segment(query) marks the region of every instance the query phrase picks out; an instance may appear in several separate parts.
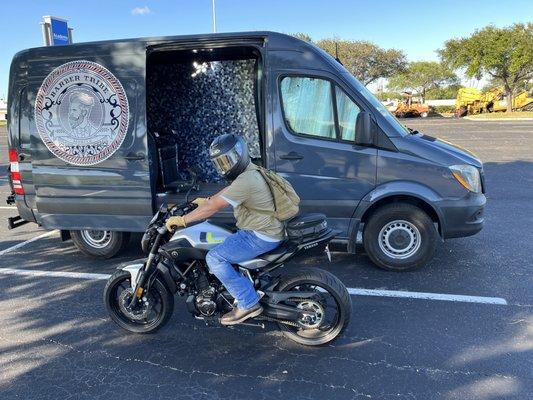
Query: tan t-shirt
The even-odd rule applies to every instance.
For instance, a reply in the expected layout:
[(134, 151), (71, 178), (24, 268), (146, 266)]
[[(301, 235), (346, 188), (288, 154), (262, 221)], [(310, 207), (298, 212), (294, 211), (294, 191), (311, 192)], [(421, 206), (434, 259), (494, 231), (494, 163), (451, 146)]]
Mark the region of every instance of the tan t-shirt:
[(267, 184), (255, 165), (250, 163), (247, 167), (220, 195), (234, 207), (234, 215), (239, 229), (255, 231), (259, 236), (264, 235), (271, 239), (282, 240), (284, 236), (283, 231), (283, 224), (278, 220), (272, 216), (267, 215), (251, 210), (252, 209), (263, 211), (274, 212), (274, 204), (271, 192)]

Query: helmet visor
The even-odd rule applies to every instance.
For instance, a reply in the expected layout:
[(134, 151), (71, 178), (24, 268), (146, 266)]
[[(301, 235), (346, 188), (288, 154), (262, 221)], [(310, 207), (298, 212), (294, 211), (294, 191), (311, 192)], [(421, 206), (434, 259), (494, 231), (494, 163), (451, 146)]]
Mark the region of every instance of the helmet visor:
[(232, 148), (232, 149), (223, 154), (211, 159), (218, 173), (223, 176), (225, 175), (239, 162), (240, 156), (236, 148)]

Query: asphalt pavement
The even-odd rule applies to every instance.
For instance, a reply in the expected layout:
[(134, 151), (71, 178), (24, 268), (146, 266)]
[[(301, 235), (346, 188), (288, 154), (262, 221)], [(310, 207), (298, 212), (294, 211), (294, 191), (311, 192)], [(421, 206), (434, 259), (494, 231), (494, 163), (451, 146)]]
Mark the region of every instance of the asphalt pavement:
[[(356, 294), (370, 288), (372, 295), (352, 295), (354, 307), (351, 324), (344, 335), (330, 345), (318, 348), (303, 347), (289, 341), (271, 327), (208, 328), (187, 313), (182, 299), (178, 297), (174, 316), (166, 326), (154, 335), (127, 334), (110, 321), (102, 303), (102, 290), (106, 281), (39, 273), (35, 271), (110, 274), (122, 262), (141, 257), (137, 238), (119, 258), (101, 262), (81, 255), (70, 242), (61, 242), (55, 232), (10, 251), (15, 246), (47, 233), (31, 223), (11, 232), (0, 223), (0, 399), (187, 399), (359, 399), (533, 399), (533, 233), (533, 121), (483, 122), (449, 119), (404, 119), (405, 125), (461, 145), (477, 154), (484, 161), (488, 192), (485, 228), (477, 236), (446, 241), (438, 247), (435, 257), (426, 267), (414, 272), (394, 273), (376, 269), (365, 255), (334, 253), (332, 264), (321, 258), (308, 259), (305, 264), (322, 266), (340, 277)], [(443, 300), (389, 297), (400, 292), (450, 295)], [(504, 300), (492, 303), (468, 302), (453, 295)], [(0, 126), (0, 164), (5, 164), (5, 129)], [(0, 220), (16, 214), (16, 210), (1, 206)], [(7, 180), (0, 176), (0, 198), (7, 195)], [(29, 275), (2, 274), (6, 268), (21, 270)]]

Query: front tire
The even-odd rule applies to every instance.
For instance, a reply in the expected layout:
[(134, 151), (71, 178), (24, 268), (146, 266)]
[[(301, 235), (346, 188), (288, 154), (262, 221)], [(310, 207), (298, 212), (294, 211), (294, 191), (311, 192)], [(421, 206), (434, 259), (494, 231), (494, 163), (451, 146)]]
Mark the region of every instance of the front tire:
[(303, 268), (293, 275), (284, 277), (278, 286), (277, 291), (294, 291), (297, 299), (297, 292), (315, 290), (319, 293), (327, 292), (336, 307), (335, 315), (328, 315), (328, 310), (329, 306), (315, 301), (307, 301), (303, 299), (295, 305), (299, 308), (306, 308), (310, 310), (315, 310), (320, 309), (324, 318), (331, 317), (333, 322), (326, 324), (322, 324), (318, 321), (309, 321), (310, 329), (297, 328), (283, 323), (277, 323), (280, 329), (286, 337), (300, 344), (311, 346), (316, 346), (325, 344), (330, 342), (337, 338), (347, 327), (351, 318), (352, 308), (352, 304), (350, 296), (345, 286), (339, 279), (329, 272), (316, 268)]
[(149, 304), (145, 309), (141, 308), (136, 314), (128, 313), (124, 310), (124, 304), (131, 299), (131, 284), (131, 276), (129, 272), (122, 270), (117, 270), (108, 280), (104, 290), (103, 299), (107, 310), (112, 320), (123, 329), (135, 333), (153, 333), (165, 325), (172, 315), (174, 306), (174, 298), (171, 292), (157, 279), (155, 280), (150, 288), (148, 295), (142, 296), (147, 298)]
[(438, 234), (433, 222), (425, 212), (416, 206), (405, 203), (393, 203), (380, 208), (372, 214), (366, 223), (363, 234), (363, 241), (366, 252), (374, 264), (383, 269), (394, 271), (404, 271), (416, 269), (422, 267), (432, 259), (436, 246)]
[(80, 251), (89, 256), (102, 259), (108, 259), (113, 257), (126, 247), (129, 242), (130, 234), (129, 232), (108, 231), (94, 230), (74, 230), (69, 232), (73, 241), (76, 246)]

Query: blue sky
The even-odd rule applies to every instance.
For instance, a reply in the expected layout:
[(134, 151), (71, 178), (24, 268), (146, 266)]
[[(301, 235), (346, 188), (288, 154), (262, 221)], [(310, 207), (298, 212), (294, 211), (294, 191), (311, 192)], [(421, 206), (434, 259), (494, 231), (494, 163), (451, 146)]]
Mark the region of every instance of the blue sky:
[[(446, 40), (452, 37), (467, 35), (476, 29), (491, 23), (500, 26), (533, 20), (533, 0), (495, 1), (491, 0), (477, 1), (454, 0), (426, 1), (396, 0), (391, 1), (329, 0), (271, 0), (267, 1), (241, 0), (217, 0), (217, 29), (222, 32), (252, 30), (271, 30), (283, 32), (306, 32), (314, 39), (336, 36), (345, 39), (363, 39), (372, 41), (383, 47), (394, 47), (404, 50), (410, 60), (437, 59), (435, 51)], [(171, 35), (212, 32), (211, 0), (106, 0), (52, 0), (4, 0), (2, 6), (0, 33), (0, 98), (7, 96), (7, 81), (10, 62), (13, 54), (22, 49), (42, 45), (42, 40), (39, 22), (44, 14), (66, 18), (74, 29), (75, 42), (131, 37)]]

